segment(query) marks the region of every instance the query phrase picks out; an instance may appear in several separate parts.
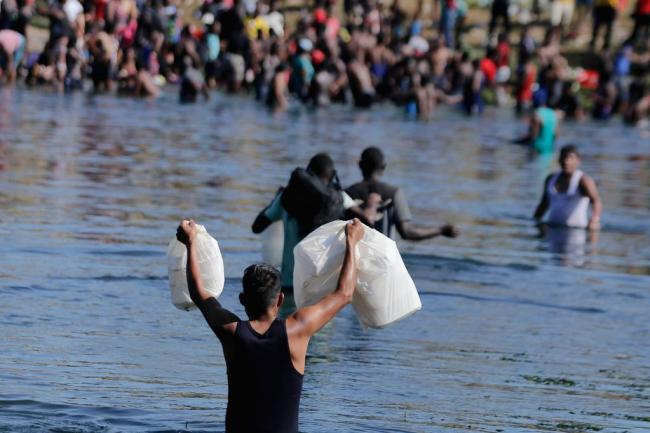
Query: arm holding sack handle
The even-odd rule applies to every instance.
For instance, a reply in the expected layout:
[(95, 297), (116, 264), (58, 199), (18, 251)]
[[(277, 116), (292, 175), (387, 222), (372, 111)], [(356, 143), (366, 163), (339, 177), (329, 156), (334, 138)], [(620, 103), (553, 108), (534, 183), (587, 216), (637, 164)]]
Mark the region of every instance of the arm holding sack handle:
[(357, 266), (355, 254), (356, 245), (364, 237), (364, 226), (358, 219), (354, 220), (346, 225), (346, 251), (336, 290), (315, 304), (300, 309), (287, 318), (286, 324), (292, 360), (298, 371), (304, 371), (305, 356), (310, 337), (324, 326), (344, 307), (352, 301), (352, 297), (357, 283)]
[(194, 241), (196, 237), (196, 223), (190, 219), (182, 220), (177, 230), (176, 236), (179, 242), (183, 243), (187, 249), (187, 280), (190, 297), (195, 304), (201, 311), (209, 326), (220, 340), (229, 334), (234, 334), (237, 324), (240, 320), (235, 314), (222, 307), (215, 297), (205, 290), (201, 281), (197, 255), (197, 249)]

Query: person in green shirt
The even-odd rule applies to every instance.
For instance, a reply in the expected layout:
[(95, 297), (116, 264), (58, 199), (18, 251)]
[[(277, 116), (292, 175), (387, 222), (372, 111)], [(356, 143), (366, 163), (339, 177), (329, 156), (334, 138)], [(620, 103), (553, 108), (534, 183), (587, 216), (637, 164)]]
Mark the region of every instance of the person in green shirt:
[(530, 124), (532, 142), (532, 146), (539, 154), (548, 154), (553, 153), (555, 140), (557, 138), (558, 126), (558, 120), (555, 111), (544, 104), (536, 109), (535, 110), (531, 119), (531, 126)]
[(549, 154), (553, 153), (556, 140), (559, 132), (558, 117), (554, 110), (548, 107), (544, 99), (536, 103), (536, 107), (531, 116), (530, 122), (529, 133), (525, 136), (513, 142), (517, 144), (530, 145), (538, 154)]

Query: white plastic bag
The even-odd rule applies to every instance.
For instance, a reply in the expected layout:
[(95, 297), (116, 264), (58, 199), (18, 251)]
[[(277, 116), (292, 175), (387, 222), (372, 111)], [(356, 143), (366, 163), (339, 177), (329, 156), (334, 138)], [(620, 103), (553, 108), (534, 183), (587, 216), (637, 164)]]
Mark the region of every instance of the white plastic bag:
[[(218, 243), (214, 238), (209, 235), (204, 226), (196, 224), (196, 241), (199, 270), (203, 287), (216, 298), (221, 294), (225, 283), (224, 266)], [(180, 242), (175, 237), (170, 240), (167, 252), (168, 266), (168, 273), (172, 302), (178, 309), (189, 310), (196, 307), (189, 296), (186, 273), (187, 257), (187, 250), (185, 245)]]
[(277, 221), (273, 223), (262, 232), (262, 256), (264, 263), (271, 265), (277, 268), (281, 267), (283, 255), (284, 237), (284, 227), (282, 221)]
[[(364, 237), (357, 245), (358, 280), (352, 304), (360, 321), (365, 327), (380, 328), (395, 322), (421, 309), (421, 302), (416, 288), (401, 258), (395, 242), (370, 227), (364, 227)], [(345, 221), (335, 221), (322, 226), (303, 239), (294, 249), (294, 296), (296, 305), (300, 308), (317, 302), (336, 288), (346, 249)]]

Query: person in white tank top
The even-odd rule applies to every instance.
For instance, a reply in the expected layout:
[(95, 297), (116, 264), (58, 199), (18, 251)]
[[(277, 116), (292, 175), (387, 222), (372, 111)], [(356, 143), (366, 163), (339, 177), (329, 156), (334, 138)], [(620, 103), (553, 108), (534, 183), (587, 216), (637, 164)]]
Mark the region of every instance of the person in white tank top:
[[(602, 205), (596, 185), (592, 178), (588, 176), (578, 169), (580, 162), (580, 157), (576, 146), (568, 145), (561, 149), (559, 159), (561, 170), (548, 176), (545, 182), (543, 193), (534, 215), (535, 220), (540, 222), (548, 210), (547, 224), (595, 230), (600, 229), (600, 218), (602, 211)], [(591, 217), (588, 216), (589, 203), (592, 207)]]

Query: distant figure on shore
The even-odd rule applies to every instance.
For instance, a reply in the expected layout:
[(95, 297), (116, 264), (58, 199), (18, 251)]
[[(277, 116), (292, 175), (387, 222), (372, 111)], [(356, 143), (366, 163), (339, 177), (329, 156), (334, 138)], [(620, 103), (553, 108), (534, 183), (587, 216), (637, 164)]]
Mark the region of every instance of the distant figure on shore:
[[(561, 170), (548, 176), (545, 182), (542, 196), (534, 214), (534, 219), (540, 222), (548, 210), (548, 217), (544, 222), (550, 225), (596, 230), (600, 229), (600, 219), (602, 211), (602, 203), (594, 180), (578, 169), (581, 161), (577, 148), (570, 144), (561, 149), (559, 159)], [(587, 216), (590, 202), (592, 207), (591, 217)]]
[(187, 246), (187, 278), (190, 297), (200, 310), (206, 321), (221, 343), (227, 367), (228, 385), (228, 403), (225, 422), (227, 433), (267, 433), (271, 432), (298, 433), (299, 407), (308, 346), (311, 336), (323, 327), (344, 307), (351, 302), (357, 280), (355, 248), (365, 231), (361, 222), (356, 219), (346, 226), (346, 251), (336, 290), (315, 304), (298, 310), (285, 319), (280, 319), (277, 315), (285, 297), (281, 290), (281, 276), (273, 267), (266, 265), (251, 265), (243, 272), (243, 292), (238, 297), (244, 307), (249, 320), (242, 320), (233, 313), (222, 307), (218, 300), (205, 290), (201, 281), (198, 252), (194, 241), (196, 234), (196, 223), (190, 219), (182, 221), (177, 232), (177, 239)]
[(284, 231), (284, 241), (281, 271), (283, 292), (290, 294), (293, 290), (293, 271), (294, 265), (293, 248), (309, 233), (323, 224), (339, 219), (350, 217), (358, 217), (369, 225), (373, 225), (375, 209), (371, 206), (363, 211), (346, 193), (340, 189), (333, 160), (328, 154), (321, 153), (314, 156), (310, 161), (306, 169), (298, 168), (294, 171), (288, 184), (256, 218), (252, 226), (253, 233), (257, 234), (261, 233), (275, 221), (283, 221)]
[(209, 99), (209, 93), (207, 84), (201, 72), (193, 66), (192, 61), (189, 57), (185, 57), (184, 60), (185, 69), (182, 75), (179, 91), (179, 98), (182, 103), (191, 103), (195, 102), (200, 94), (204, 96), (205, 99)]
[(384, 154), (378, 147), (369, 147), (362, 152), (359, 164), (362, 174), (363, 180), (347, 188), (346, 192), (354, 199), (366, 206), (378, 206), (377, 210), (379, 214), (375, 220), (374, 228), (387, 236), (394, 238), (393, 228), (396, 228), (401, 237), (406, 240), (422, 240), (432, 238), (437, 236), (454, 237), (458, 236), (458, 231), (453, 225), (445, 225), (435, 228), (419, 227), (411, 223), (412, 217), (404, 194), (401, 189), (381, 181), (386, 165)]

